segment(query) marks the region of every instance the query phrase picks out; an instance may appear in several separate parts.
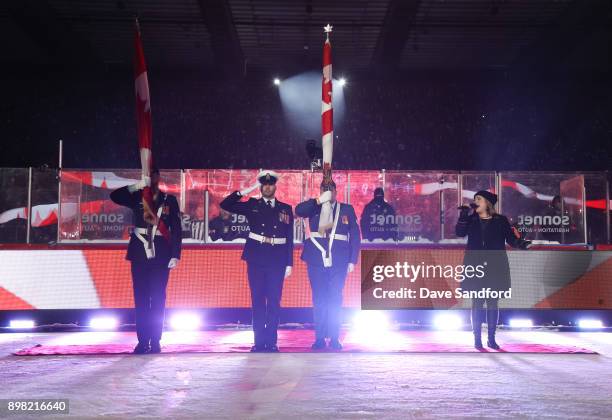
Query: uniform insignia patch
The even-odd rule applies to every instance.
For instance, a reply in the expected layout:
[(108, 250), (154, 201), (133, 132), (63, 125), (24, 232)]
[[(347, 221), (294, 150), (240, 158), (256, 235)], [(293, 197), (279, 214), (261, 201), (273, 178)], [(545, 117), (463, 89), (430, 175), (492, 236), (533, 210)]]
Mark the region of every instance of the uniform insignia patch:
[(290, 218), (288, 213), (284, 211), (281, 211), (279, 214), (279, 219), (282, 223), (289, 224), (290, 222)]

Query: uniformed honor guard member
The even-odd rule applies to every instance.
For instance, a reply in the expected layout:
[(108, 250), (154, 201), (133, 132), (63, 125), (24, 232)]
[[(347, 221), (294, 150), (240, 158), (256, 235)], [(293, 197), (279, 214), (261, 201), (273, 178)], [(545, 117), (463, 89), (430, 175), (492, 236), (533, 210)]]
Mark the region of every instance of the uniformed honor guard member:
[[(301, 258), (307, 265), (309, 280), (312, 288), (313, 310), (315, 329), (315, 341), (311, 347), (316, 350), (326, 348), (325, 338), (330, 338), (329, 346), (333, 349), (340, 350), (342, 346), (339, 340), (341, 317), (342, 295), (347, 273), (352, 272), (358, 260), (360, 243), (360, 233), (354, 208), (350, 204), (340, 203), (336, 200), (336, 186), (332, 180), (330, 184), (321, 183), (320, 196), (316, 199), (311, 199), (301, 203), (296, 208), (296, 215), (305, 218), (309, 218), (310, 236), (305, 242)], [(320, 221), (322, 205), (330, 201), (332, 210), (328, 221)]]
[[(291, 274), (293, 263), (293, 214), (291, 206), (281, 202), (275, 198), (276, 186), (279, 175), (273, 171), (265, 170), (258, 174), (256, 184), (240, 192), (235, 191), (221, 202), (221, 208), (232, 213), (246, 216), (250, 229), (242, 255), (247, 264), (248, 279), (251, 294), (254, 338), (253, 352), (278, 352), (277, 341), (277, 329), (279, 324), (280, 304), (284, 279)], [(258, 199), (252, 198), (245, 202), (239, 201), (243, 197), (259, 187), (262, 197)]]
[[(136, 184), (117, 189), (110, 194), (111, 200), (117, 204), (131, 208), (133, 213), (134, 230), (130, 237), (126, 259), (131, 262), (131, 268), (135, 308), (135, 316), (138, 344), (134, 350), (134, 354), (155, 353), (161, 352), (160, 342), (163, 330), (166, 292), (169, 274), (169, 270), (176, 267), (180, 258), (182, 235), (179, 206), (175, 197), (159, 191), (159, 170), (153, 168), (150, 178), (146, 177)], [(154, 209), (154, 217), (145, 219), (142, 195), (142, 189), (146, 186), (150, 186), (153, 197)]]

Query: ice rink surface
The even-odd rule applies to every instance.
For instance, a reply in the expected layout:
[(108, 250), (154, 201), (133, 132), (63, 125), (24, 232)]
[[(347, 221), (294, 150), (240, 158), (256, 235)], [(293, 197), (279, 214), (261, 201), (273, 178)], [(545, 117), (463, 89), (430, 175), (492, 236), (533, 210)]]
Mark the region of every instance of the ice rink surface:
[[(519, 418), (612, 419), (612, 333), (581, 332), (524, 332), (500, 331), (497, 339), (501, 344), (512, 342), (553, 343), (584, 347), (599, 353), (595, 354), (438, 353), (434, 354), (281, 353), (277, 354), (224, 353), (138, 355), (14, 356), (12, 352), (38, 344), (54, 343), (134, 342), (133, 333), (0, 333), (0, 398), (67, 398), (70, 405), (70, 415), (43, 416), (46, 418), (76, 418), (133, 419), (137, 418), (208, 419), (334, 419)], [(449, 339), (470, 340), (470, 332), (452, 332)], [(168, 334), (163, 337), (168, 340), (182, 341), (184, 337)], [(5, 418), (42, 418), (37, 416), (11, 415)], [(244, 331), (245, 342), (250, 339), (250, 333)]]

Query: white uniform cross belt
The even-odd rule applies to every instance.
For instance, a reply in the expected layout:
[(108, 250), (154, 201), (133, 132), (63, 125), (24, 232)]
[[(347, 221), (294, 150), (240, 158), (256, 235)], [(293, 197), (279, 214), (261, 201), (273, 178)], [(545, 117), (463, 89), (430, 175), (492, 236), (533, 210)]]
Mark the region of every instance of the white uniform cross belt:
[[(138, 227), (133, 230), (136, 236), (143, 244), (145, 252), (147, 259), (151, 259), (155, 258), (155, 251), (154, 236), (162, 236), (162, 233), (158, 231), (158, 227), (157, 224), (149, 228), (140, 228)], [(163, 206), (165, 199), (159, 207), (157, 211), (157, 219), (159, 222), (162, 212)], [(148, 239), (144, 236), (142, 235), (148, 235)]]
[(336, 230), (339, 218), (341, 204), (337, 203), (335, 214), (333, 220), (333, 226), (331, 231), (329, 235), (328, 248), (326, 251), (321, 244), (314, 238), (319, 237), (325, 237), (325, 235), (322, 235), (317, 232), (311, 232), (309, 240), (310, 239), (314, 245), (318, 248), (321, 253), (324, 267), (332, 267), (332, 255), (331, 251), (334, 240), (337, 238), (340, 240), (348, 240), (347, 235), (336, 235)]

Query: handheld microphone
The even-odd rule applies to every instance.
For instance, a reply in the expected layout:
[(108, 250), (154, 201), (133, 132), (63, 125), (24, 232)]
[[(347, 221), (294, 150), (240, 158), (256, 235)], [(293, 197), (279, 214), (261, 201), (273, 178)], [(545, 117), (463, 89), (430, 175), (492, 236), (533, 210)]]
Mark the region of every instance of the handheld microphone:
[(478, 209), (478, 205), (474, 203), (470, 203), (469, 206), (465, 205), (463, 205), (456, 208), (459, 210), (468, 210), (473, 209), (474, 211), (477, 207)]
[[(463, 211), (467, 215), (474, 215), (475, 213), (475, 211), (478, 207), (479, 206), (474, 203), (470, 203), (468, 207), (468, 205), (463, 205), (458, 207), (458, 211), (459, 209), (464, 215)], [(472, 211), (472, 213), (468, 214), (468, 213), (471, 209)]]

